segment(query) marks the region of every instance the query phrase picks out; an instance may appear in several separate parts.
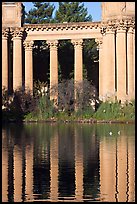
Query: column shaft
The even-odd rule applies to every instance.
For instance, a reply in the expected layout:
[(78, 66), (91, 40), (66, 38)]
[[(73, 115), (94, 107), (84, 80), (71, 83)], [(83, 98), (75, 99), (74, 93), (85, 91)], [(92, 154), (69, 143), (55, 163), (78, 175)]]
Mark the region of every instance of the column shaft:
[(14, 37), (13, 42), (13, 90), (16, 90), (22, 87), (22, 41), (20, 37)]
[(128, 99), (130, 100), (135, 98), (134, 81), (134, 67), (133, 62), (134, 58), (133, 53), (134, 52), (133, 49), (133, 30), (134, 29), (130, 28), (127, 33), (127, 60), (128, 76)]
[(33, 41), (28, 41), (30, 42), (24, 42), (25, 48), (25, 90), (33, 91), (33, 55), (32, 51)]
[[(4, 35), (2, 37), (2, 88), (8, 89), (8, 42), (7, 33), (4, 33)], [(5, 36), (4, 36), (5, 34), (7, 35)]]
[(121, 102), (125, 101), (126, 97), (126, 30), (117, 30), (116, 43), (116, 51), (117, 67), (117, 99), (123, 101)]
[(50, 45), (50, 100), (57, 100), (58, 96), (58, 89), (57, 91), (58, 87), (57, 89), (58, 85), (58, 56), (57, 49), (58, 41), (56, 40), (51, 41), (53, 40), (49, 41), (46, 42)]
[(103, 54), (102, 59), (103, 57), (102, 72), (100, 74), (100, 87), (102, 91), (103, 97), (104, 98), (103, 100), (109, 99), (114, 100), (115, 92), (115, 32), (112, 30), (108, 30), (105, 36), (103, 36)]

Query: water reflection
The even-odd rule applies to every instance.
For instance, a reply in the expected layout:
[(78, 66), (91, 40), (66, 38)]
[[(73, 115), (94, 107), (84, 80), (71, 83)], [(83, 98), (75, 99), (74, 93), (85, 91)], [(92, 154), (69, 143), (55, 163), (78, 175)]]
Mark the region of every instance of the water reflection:
[(112, 202), (120, 201), (122, 202), (135, 201), (135, 134), (134, 125), (113, 125), (103, 124), (97, 125), (83, 124), (35, 124), (19, 125), (11, 124), (2, 128), (2, 201), (14, 202), (33, 201), (67, 201), (107, 201)]

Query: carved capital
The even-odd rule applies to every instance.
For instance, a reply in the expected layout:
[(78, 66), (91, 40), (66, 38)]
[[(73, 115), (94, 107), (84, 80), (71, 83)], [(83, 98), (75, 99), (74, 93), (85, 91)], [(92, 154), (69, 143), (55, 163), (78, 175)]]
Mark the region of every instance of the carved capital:
[(9, 29), (7, 28), (2, 28), (2, 38), (3, 38), (7, 39), (9, 35)]
[(97, 44), (97, 49), (101, 49), (102, 47), (103, 42), (102, 38), (96, 38), (95, 41)]
[(51, 49), (57, 49), (58, 45), (58, 40), (47, 40), (47, 42), (46, 42), (50, 48)]
[(13, 38), (22, 38), (23, 36), (24, 29), (22, 28), (16, 28), (11, 30), (11, 34)]
[(32, 50), (33, 49), (34, 41), (24, 41), (23, 43), (25, 50)]
[(82, 48), (83, 43), (83, 39), (72, 39), (71, 42), (74, 46), (75, 49), (77, 47)]

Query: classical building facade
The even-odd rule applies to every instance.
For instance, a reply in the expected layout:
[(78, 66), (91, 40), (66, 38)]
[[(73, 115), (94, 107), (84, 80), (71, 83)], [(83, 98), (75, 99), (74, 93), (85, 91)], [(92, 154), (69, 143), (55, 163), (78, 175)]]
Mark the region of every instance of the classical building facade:
[(50, 87), (58, 84), (58, 52), (59, 40), (70, 40), (74, 46), (74, 78), (75, 82), (79, 82), (83, 80), (83, 69), (82, 71), (83, 64), (82, 47), (84, 39), (95, 39), (98, 45), (99, 53), (99, 98), (104, 101), (109, 97), (123, 101), (134, 99), (135, 95), (135, 2), (102, 2), (102, 20), (99, 22), (80, 22), (74, 23), (40, 24), (23, 24), (22, 11), (23, 6), (21, 2), (3, 2), (2, 5), (2, 87), (8, 89), (10, 81), (9, 78), (9, 54), (10, 50), (8, 45), (11, 39), (13, 42), (13, 66), (12, 81), (13, 91), (23, 86), (23, 73), (22, 68), (23, 60), (22, 59), (23, 45), (25, 50), (25, 89), (28, 90), (33, 91), (33, 46), (35, 40), (45, 40), (49, 46), (50, 50)]

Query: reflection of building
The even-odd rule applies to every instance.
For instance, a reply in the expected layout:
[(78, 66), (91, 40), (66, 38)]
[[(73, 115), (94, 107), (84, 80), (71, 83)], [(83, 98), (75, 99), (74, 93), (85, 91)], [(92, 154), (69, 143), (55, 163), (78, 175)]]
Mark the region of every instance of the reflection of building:
[[(15, 131), (10, 129), (7, 131), (3, 130), (2, 135), (3, 140), (2, 145), (2, 201), (31, 201), (35, 200), (58, 201), (65, 199), (77, 201), (97, 199), (103, 201), (134, 201), (135, 193), (134, 186), (135, 188), (135, 169), (134, 158), (135, 154), (134, 145), (134, 140), (129, 142), (128, 137), (121, 130), (121, 135), (118, 137), (105, 137), (99, 141), (94, 129), (82, 126), (66, 126), (60, 129), (45, 124), (37, 128), (33, 125), (28, 128), (33, 139), (29, 139), (29, 135), (27, 135), (18, 132), (16, 138)], [(100, 161), (100, 170), (99, 167), (99, 159)]]
[(135, 165), (134, 158), (135, 152), (134, 145), (135, 144), (128, 141), (128, 137), (122, 132), (120, 137), (118, 137), (114, 139), (111, 137), (104, 138), (100, 143), (100, 183), (101, 187), (100, 188), (101, 199), (102, 201), (106, 201), (115, 202), (113, 201), (123, 202), (134, 201), (135, 199)]

